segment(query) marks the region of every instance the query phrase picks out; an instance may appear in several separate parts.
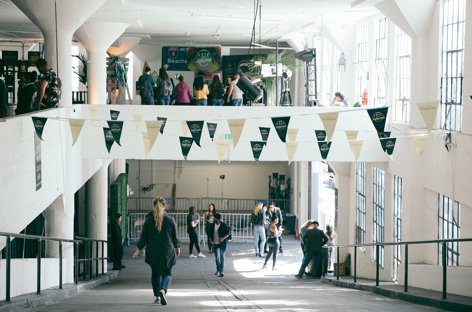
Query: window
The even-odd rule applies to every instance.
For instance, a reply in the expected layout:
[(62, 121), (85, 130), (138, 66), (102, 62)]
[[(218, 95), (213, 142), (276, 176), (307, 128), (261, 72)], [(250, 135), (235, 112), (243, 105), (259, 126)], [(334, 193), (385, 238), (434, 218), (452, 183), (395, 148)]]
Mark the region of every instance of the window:
[[(460, 204), (456, 201), (452, 200), (446, 196), (438, 194), (438, 239), (453, 239), (460, 238), (460, 222), (459, 217)], [(450, 242), (446, 244), (447, 254), (447, 261), (448, 265), (457, 266), (459, 265), (459, 242)], [(442, 265), (442, 245), (438, 243), (438, 264)]]
[(358, 162), (356, 168), (356, 244), (365, 244), (366, 222), (366, 190), (365, 186), (366, 184), (366, 171), (364, 162)]
[(363, 93), (367, 88), (368, 64), (368, 24), (363, 24), (358, 26), (357, 30), (356, 43), (356, 63), (354, 63), (356, 70), (356, 76), (355, 101), (362, 103), (362, 97)]
[(462, 95), (463, 76), (464, 64), (464, 39), (465, 17), (465, 10), (466, 0), (443, 0), (442, 21), (442, 52), (441, 75), (441, 127), (446, 130), (461, 131)]
[(388, 65), (388, 20), (385, 16), (376, 21), (375, 44), (375, 70), (376, 76), (374, 92), (374, 106), (378, 107), (381, 106), (386, 106), (387, 79)]
[[(383, 243), (385, 235), (385, 172), (378, 168), (374, 168), (373, 171), (373, 243)], [(382, 245), (380, 249), (378, 262), (382, 267), (384, 264), (384, 248)], [(376, 257), (375, 246), (373, 250), (374, 259), (377, 260)]]
[[(402, 242), (402, 226), (403, 204), (403, 182), (402, 177), (394, 175), (393, 198), (393, 212), (394, 242)], [(398, 280), (398, 269), (401, 262), (401, 245), (394, 246), (393, 265), (393, 276), (394, 280)]]
[(409, 122), (410, 118), (410, 109), (411, 87), (411, 44), (411, 38), (403, 31), (399, 27), (395, 27), (396, 46), (395, 87), (395, 101), (393, 109), (393, 115), (394, 121), (401, 122)]
[(328, 39), (322, 38), (322, 45), (321, 62), (322, 60), (320, 83), (321, 95), (320, 93), (322, 103), (326, 103), (327, 105), (331, 104), (331, 98), (333, 97), (333, 93), (331, 84), (332, 80), (332, 73), (333, 53), (334, 45)]

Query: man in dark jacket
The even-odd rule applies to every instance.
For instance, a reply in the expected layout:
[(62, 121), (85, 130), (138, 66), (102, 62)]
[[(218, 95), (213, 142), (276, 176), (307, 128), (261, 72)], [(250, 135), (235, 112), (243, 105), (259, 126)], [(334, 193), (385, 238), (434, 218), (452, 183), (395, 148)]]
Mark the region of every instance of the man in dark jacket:
[(298, 278), (302, 278), (306, 268), (312, 259), (313, 260), (312, 277), (316, 277), (314, 275), (318, 271), (318, 267), (321, 265), (322, 253), (322, 248), (328, 240), (327, 236), (325, 235), (323, 231), (318, 229), (319, 225), (318, 221), (313, 221), (314, 228), (308, 229), (303, 237), (303, 241), (305, 248), (305, 254), (299, 272), (296, 276)]
[(122, 220), (122, 214), (117, 214), (111, 225), (111, 244), (112, 252), (113, 270), (120, 270), (125, 267), (121, 262), (123, 257), (122, 234), (120, 223)]
[[(282, 212), (280, 208), (275, 206), (275, 202), (270, 202), (269, 207), (272, 217), (271, 216), (271, 221), (272, 221), (276, 218), (278, 219), (277, 228), (279, 231), (283, 223), (283, 216)], [(279, 252), (282, 253), (283, 253), (282, 241), (282, 235), (280, 235), (278, 239), (279, 241)]]
[(215, 218), (215, 222), (209, 225), (209, 234), (211, 235), (210, 239), (211, 239), (215, 256), (216, 267), (217, 271), (214, 274), (222, 278), (225, 275), (223, 274), (224, 268), (224, 257), (227, 245), (227, 240), (230, 235), (230, 231), (228, 226), (223, 222), (221, 220), (221, 215), (217, 212), (214, 217)]

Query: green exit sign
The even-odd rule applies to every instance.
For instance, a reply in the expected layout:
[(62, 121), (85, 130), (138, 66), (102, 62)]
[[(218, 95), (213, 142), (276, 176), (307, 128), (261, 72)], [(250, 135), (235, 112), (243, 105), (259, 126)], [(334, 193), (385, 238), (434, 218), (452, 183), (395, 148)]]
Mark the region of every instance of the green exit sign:
[(232, 138), (231, 134), (225, 134), (224, 137), (225, 140), (232, 140)]

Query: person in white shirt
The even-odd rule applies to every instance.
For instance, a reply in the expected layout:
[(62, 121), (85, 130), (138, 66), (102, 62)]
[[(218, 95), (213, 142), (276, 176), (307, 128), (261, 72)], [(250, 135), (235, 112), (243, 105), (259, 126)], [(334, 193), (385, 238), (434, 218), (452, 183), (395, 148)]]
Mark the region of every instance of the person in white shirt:
[(237, 71), (234, 75), (234, 79), (231, 83), (229, 91), (227, 97), (227, 101), (230, 102), (231, 100), (231, 105), (234, 106), (242, 106), (243, 102), (243, 93), (241, 89), (237, 86), (237, 82), (238, 84), (240, 77), (240, 75)]

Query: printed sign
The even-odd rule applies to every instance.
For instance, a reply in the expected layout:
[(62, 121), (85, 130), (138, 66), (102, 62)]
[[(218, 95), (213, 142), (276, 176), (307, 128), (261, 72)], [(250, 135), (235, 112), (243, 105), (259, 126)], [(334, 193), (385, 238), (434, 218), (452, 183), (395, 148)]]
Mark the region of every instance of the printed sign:
[(110, 111), (110, 116), (112, 120), (117, 120), (119, 116), (120, 112), (121, 111), (111, 110)]
[(328, 156), (330, 150), (331, 144), (333, 142), (318, 142), (319, 149), (323, 160), (326, 160)]
[(157, 121), (162, 121), (162, 124), (160, 128), (160, 133), (163, 134), (167, 120), (167, 118), (165, 117), (157, 117)]
[(321, 142), (326, 141), (326, 131), (322, 130), (315, 130), (315, 134), (318, 142)]
[(47, 121), (47, 118), (43, 117), (32, 117), (32, 119), (34, 126), (35, 131), (38, 137), (43, 141), (42, 136), (45, 125)]
[(253, 154), (255, 160), (258, 161), (262, 151), (267, 142), (263, 141), (250, 141), (251, 147)]
[(121, 145), (120, 141), (123, 127), (123, 121), (107, 121), (108, 124), (114, 138), (117, 144), (121, 146)]
[(221, 66), (221, 47), (162, 47), (162, 66), (168, 70), (173, 71), (192, 71), (196, 73), (200, 72), (207, 73), (213, 73), (219, 70)]
[(378, 132), (383, 132), (385, 128), (385, 125), (388, 112), (388, 107), (382, 107), (384, 108), (367, 109), (368, 113), (373, 124), (377, 131)]
[(187, 125), (190, 131), (191, 135), (194, 140), (195, 143), (200, 147), (201, 147), (200, 142), (204, 121), (187, 121)]
[(217, 123), (207, 123), (208, 133), (209, 131), (209, 136), (213, 141), (214, 137), (217, 127)]
[(108, 153), (110, 153), (112, 147), (115, 141), (115, 139), (112, 132), (110, 128), (103, 128), (105, 143)]
[(270, 128), (268, 127), (259, 127), (260, 133), (263, 141), (267, 141), (270, 133)]
[(193, 138), (187, 137), (181, 137), (180, 135), (179, 139), (180, 139), (181, 150), (185, 160), (187, 160), (187, 157), (194, 141)]
[(272, 118), (272, 121), (278, 135), (282, 142), (286, 143), (286, 138), (288, 126), (290, 121), (290, 116), (286, 117), (276, 117)]
[(396, 138), (388, 138), (384, 139), (379, 139), (381, 140), (381, 144), (383, 149), (388, 155), (392, 155), (395, 147), (396, 142)]

